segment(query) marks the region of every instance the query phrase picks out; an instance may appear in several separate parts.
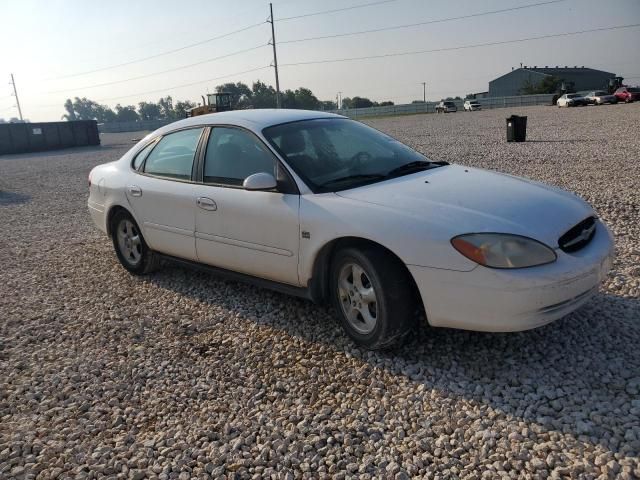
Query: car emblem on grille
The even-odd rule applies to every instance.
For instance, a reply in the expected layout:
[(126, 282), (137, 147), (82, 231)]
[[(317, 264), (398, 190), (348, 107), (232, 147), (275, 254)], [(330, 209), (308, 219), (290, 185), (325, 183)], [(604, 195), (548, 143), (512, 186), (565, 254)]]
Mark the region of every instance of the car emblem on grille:
[(570, 247), (581, 242), (586, 241), (590, 238), (596, 226), (594, 222), (590, 227), (583, 229), (581, 233), (577, 236), (563, 245), (564, 248)]

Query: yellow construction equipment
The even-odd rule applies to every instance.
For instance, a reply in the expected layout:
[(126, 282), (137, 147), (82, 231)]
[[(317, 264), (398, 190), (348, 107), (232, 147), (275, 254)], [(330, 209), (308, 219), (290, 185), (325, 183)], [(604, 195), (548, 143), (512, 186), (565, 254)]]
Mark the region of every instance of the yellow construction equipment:
[(203, 104), (186, 111), (186, 118), (190, 117), (231, 110), (231, 102), (230, 93), (220, 92), (219, 93), (207, 94), (206, 101), (204, 96), (202, 96)]

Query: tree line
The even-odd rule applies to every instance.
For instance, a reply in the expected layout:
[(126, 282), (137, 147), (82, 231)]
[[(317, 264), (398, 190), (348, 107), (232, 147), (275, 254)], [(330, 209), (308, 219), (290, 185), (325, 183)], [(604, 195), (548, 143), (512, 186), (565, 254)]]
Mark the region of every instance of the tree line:
[[(101, 123), (146, 120), (177, 120), (185, 117), (188, 110), (199, 105), (189, 100), (176, 101), (170, 96), (166, 96), (155, 102), (139, 102), (137, 106), (117, 104), (113, 109), (85, 97), (81, 98), (67, 99), (64, 104), (65, 113), (62, 118), (68, 120), (89, 120), (94, 119)], [(249, 109), (274, 108), (276, 104), (276, 92), (274, 87), (263, 82), (257, 81), (250, 86), (242, 82), (221, 84), (215, 88), (216, 92), (225, 92), (230, 94), (231, 105), (233, 109)], [(337, 108), (336, 101), (320, 101), (309, 88), (301, 87), (295, 90), (287, 89), (281, 93), (281, 108), (317, 110), (332, 110)], [(364, 97), (342, 98), (342, 108), (365, 108), (375, 106), (394, 105), (389, 101), (379, 103)]]

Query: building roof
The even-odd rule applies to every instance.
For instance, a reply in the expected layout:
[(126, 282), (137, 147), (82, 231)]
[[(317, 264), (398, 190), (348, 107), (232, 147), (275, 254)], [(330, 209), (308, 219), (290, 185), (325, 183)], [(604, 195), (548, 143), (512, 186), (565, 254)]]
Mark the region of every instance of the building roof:
[(531, 71), (547, 75), (560, 76), (568, 74), (595, 73), (601, 74), (605, 74), (614, 78), (615, 74), (613, 73), (604, 71), (590, 68), (582, 66), (583, 67), (546, 67), (539, 67), (535, 66), (533, 67), (524, 66), (522, 69)]
[(614, 73), (604, 71), (585, 67), (552, 67), (522, 66), (524, 67), (517, 68), (498, 77), (497, 77), (489, 83), (512, 74), (515, 72), (522, 71), (530, 72), (535, 74), (552, 76), (561, 77), (565, 76), (584, 75), (596, 73), (597, 74), (603, 74), (610, 77), (615, 77)]

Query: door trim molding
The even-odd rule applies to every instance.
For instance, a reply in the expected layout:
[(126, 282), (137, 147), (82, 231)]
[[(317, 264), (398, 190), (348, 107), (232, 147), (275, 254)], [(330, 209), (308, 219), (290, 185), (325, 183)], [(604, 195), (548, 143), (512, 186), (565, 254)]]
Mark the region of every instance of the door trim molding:
[(179, 228), (150, 222), (144, 222), (144, 227), (147, 228), (173, 233), (186, 236), (193, 237), (194, 235), (194, 231)]
[(259, 251), (284, 256), (289, 257), (293, 257), (293, 252), (288, 250), (260, 244), (238, 240), (217, 235), (213, 235), (200, 232), (195, 232), (195, 237), (198, 239), (210, 241)]

